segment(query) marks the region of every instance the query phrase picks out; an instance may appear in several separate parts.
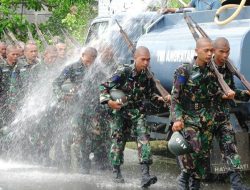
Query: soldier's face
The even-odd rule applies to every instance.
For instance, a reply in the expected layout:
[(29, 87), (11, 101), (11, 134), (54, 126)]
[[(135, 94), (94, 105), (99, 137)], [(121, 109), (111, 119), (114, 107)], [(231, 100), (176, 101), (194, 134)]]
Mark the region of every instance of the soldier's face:
[(58, 55), (57, 52), (48, 52), (48, 53), (44, 55), (44, 60), (46, 64), (52, 64), (56, 62), (57, 56)]
[(3, 56), (1, 57), (6, 58), (6, 45), (2, 44), (0, 46), (0, 56)]
[(229, 47), (225, 45), (226, 46), (220, 46), (222, 47), (215, 48), (214, 53), (214, 57), (216, 61), (216, 64), (221, 65), (222, 65), (226, 62), (224, 61), (227, 61), (230, 53), (230, 49)]
[(83, 64), (86, 64), (84, 65), (89, 66), (93, 64), (95, 60), (95, 59), (96, 58), (91, 55), (86, 54), (82, 54), (82, 57), (81, 57)]
[(13, 64), (16, 63), (19, 56), (19, 50), (18, 49), (14, 49), (10, 51), (7, 55), (7, 61), (9, 64)]
[(196, 48), (197, 57), (201, 63), (206, 63), (210, 62), (211, 58), (212, 58), (213, 52), (214, 51), (213, 48), (212, 44), (209, 42), (205, 42), (198, 48)]
[(64, 44), (61, 44), (57, 45), (58, 56), (61, 58), (65, 58), (66, 54), (66, 45)]
[(138, 72), (142, 72), (141, 71), (146, 69), (149, 65), (150, 61), (150, 53), (146, 52), (142, 52), (136, 57), (135, 58), (136, 69)]
[(24, 53), (24, 54), (27, 59), (32, 61), (36, 59), (38, 55), (38, 53), (37, 46), (35, 45), (31, 45), (27, 48), (26, 49)]

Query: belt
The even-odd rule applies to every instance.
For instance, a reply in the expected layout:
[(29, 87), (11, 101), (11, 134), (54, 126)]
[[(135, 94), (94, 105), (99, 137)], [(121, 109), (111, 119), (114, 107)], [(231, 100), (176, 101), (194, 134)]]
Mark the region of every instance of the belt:
[(212, 106), (212, 104), (210, 103), (204, 102), (206, 103), (200, 103), (196, 102), (194, 103), (190, 103), (186, 105), (185, 104), (185, 109), (190, 110), (197, 110), (195, 111), (202, 109), (203, 108), (207, 108)]

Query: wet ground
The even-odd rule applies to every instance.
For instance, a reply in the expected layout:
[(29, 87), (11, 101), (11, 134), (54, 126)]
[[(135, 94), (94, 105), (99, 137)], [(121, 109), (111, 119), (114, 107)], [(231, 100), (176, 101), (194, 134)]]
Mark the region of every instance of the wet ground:
[[(110, 189), (119, 190), (130, 189), (128, 190), (140, 189), (140, 170), (137, 160), (137, 153), (133, 150), (126, 150), (125, 155), (125, 163), (122, 168), (123, 173), (125, 180), (125, 184), (114, 184), (111, 179), (111, 172), (108, 171), (104, 172), (92, 171), (90, 175), (65, 173), (58, 171), (58, 169), (25, 164), (21, 164), (10, 162), (0, 161), (0, 190), (87, 190)], [(159, 181), (149, 189), (156, 190), (167, 189), (169, 190), (176, 189), (176, 178), (178, 174), (178, 169), (174, 159), (166, 159), (166, 157), (154, 156), (154, 162), (151, 173), (157, 175)], [(229, 183), (222, 183), (218, 182), (207, 182), (202, 184), (202, 189), (207, 190), (229, 190), (230, 188)], [(244, 177), (249, 179), (249, 175)]]

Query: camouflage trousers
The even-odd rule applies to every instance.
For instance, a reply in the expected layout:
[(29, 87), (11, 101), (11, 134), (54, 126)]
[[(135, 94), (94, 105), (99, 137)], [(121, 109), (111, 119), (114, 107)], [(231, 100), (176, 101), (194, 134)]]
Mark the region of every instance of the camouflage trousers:
[(110, 148), (110, 130), (108, 126), (108, 122), (111, 120), (107, 117), (104, 117), (104, 115), (98, 115), (98, 117), (94, 118), (93, 119), (92, 123), (94, 123), (94, 127), (93, 127), (96, 132), (97, 133), (93, 133), (92, 138), (91, 144), (92, 146), (92, 151), (94, 154), (94, 159), (97, 169), (107, 169), (109, 166), (109, 162), (108, 155)]
[(235, 139), (235, 133), (231, 124), (229, 121), (225, 121), (216, 127), (214, 133), (217, 138), (219, 141), (220, 148), (222, 155), (223, 160), (228, 164), (230, 171), (234, 171), (239, 169), (241, 161), (240, 162), (240, 157), (237, 150)]
[(91, 129), (90, 131), (91, 125), (90, 120), (83, 115), (82, 114), (78, 114), (73, 118), (72, 123), (72, 141), (71, 139), (72, 144), (70, 145), (71, 157), (71, 168), (76, 172), (81, 172), (81, 170), (89, 170), (91, 166), (91, 161), (89, 158), (89, 156), (91, 152)]
[(114, 165), (119, 165), (123, 164), (124, 160), (124, 156), (123, 154), (127, 140), (132, 136), (136, 137), (136, 140), (138, 151), (139, 162), (142, 163), (150, 164), (152, 163), (151, 154), (151, 149), (149, 141), (149, 137), (150, 137), (148, 129), (146, 125), (145, 119), (145, 115), (140, 113), (139, 110), (134, 109), (132, 110), (127, 110), (123, 112), (121, 111), (115, 113), (113, 119), (111, 123), (111, 139), (110, 157), (111, 163), (114, 167)]
[(219, 140), (220, 147), (223, 157), (232, 169), (233, 170), (240, 166), (240, 158), (237, 153), (237, 149), (235, 143), (234, 132), (230, 123), (227, 119), (218, 122), (214, 120), (214, 115), (207, 114), (202, 117), (194, 117), (186, 116), (185, 125), (183, 130), (185, 139), (187, 140), (193, 149), (192, 153), (179, 156), (178, 160), (182, 170), (187, 173), (190, 173), (195, 179), (205, 178), (210, 168), (210, 152), (212, 148), (212, 142), (214, 137), (217, 136)]
[(181, 168), (185, 173), (190, 173), (192, 177), (197, 179), (204, 178), (206, 174), (209, 169), (209, 156), (212, 144), (214, 124), (213, 119), (214, 118), (213, 113), (203, 109), (199, 113), (195, 112), (192, 114), (184, 115), (184, 127), (183, 131), (184, 137), (189, 144), (192, 146), (193, 152), (189, 154), (178, 156), (178, 160)]

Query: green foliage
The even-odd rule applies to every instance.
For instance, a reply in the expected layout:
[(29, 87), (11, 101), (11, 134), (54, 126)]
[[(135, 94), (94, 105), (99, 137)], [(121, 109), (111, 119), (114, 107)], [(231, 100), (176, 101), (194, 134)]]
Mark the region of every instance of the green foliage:
[[(89, 19), (93, 18), (97, 15), (97, 11), (92, 8), (96, 0), (39, 0), (41, 1), (33, 0), (25, 0), (27, 1), (19, 0), (11, 0), (13, 1), (5, 0), (1, 0), (0, 13), (0, 39), (3, 38), (3, 30), (7, 28), (13, 32), (18, 40), (27, 41), (28, 39), (27, 30), (27, 26), (29, 27), (34, 37), (39, 40), (39, 37), (37, 36), (34, 24), (30, 24), (24, 16), (17, 12), (19, 7), (19, 13), (22, 8), (31, 9), (37, 11), (44, 9), (45, 5), (52, 13), (52, 15), (47, 22), (39, 25), (39, 27), (47, 40), (49, 41), (51, 37), (48, 33), (49, 30), (52, 35), (56, 35), (63, 36), (60, 27), (65, 29), (78, 40), (83, 40), (85, 32), (87, 28)], [(70, 10), (72, 6), (76, 7), (77, 11), (73, 12)]]

